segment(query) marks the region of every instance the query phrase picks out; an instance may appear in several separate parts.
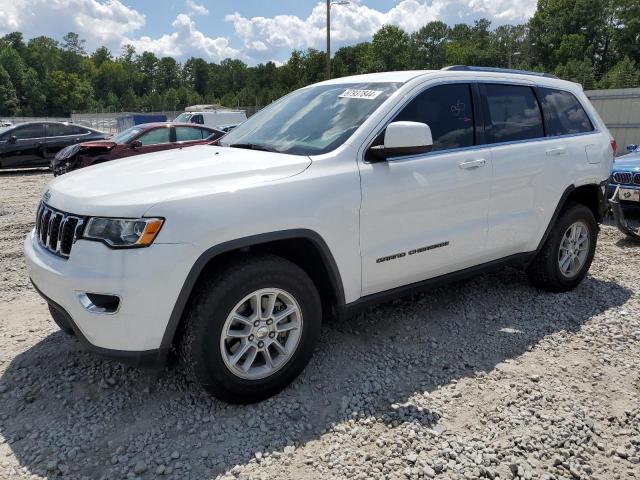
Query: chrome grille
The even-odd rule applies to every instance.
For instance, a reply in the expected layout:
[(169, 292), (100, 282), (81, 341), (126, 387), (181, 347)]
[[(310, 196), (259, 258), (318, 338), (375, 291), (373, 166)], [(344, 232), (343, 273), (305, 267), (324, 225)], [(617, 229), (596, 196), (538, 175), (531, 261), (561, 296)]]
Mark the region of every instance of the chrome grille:
[(68, 258), (71, 252), (72, 246), (81, 234), (84, 223), (84, 218), (69, 214), (52, 208), (41, 202), (38, 209), (36, 220), (36, 234), (40, 245), (55, 254), (64, 258)]
[(633, 179), (634, 184), (640, 185), (640, 173), (636, 173), (634, 176), (634, 181)]
[(625, 184), (631, 184), (633, 180), (633, 174), (630, 172), (615, 172), (613, 175), (613, 179), (616, 183)]

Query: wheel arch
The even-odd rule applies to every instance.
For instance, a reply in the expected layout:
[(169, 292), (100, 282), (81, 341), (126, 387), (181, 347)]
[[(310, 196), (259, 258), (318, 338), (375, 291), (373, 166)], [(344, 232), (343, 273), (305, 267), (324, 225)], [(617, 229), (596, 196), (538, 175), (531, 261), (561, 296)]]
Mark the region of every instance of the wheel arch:
[(292, 229), (261, 234), (221, 243), (206, 250), (194, 263), (182, 287), (170, 316), (160, 347), (161, 356), (168, 354), (174, 342), (190, 299), (201, 279), (210, 273), (233, 261), (233, 259), (245, 254), (266, 253), (274, 254), (289, 260), (301, 267), (312, 279), (320, 292), (324, 307), (344, 306), (345, 300), (342, 279), (332, 254), (323, 238), (316, 231), (305, 229)]
[(547, 239), (554, 225), (565, 207), (570, 203), (578, 203), (587, 206), (593, 213), (597, 223), (599, 223), (603, 220), (606, 209), (606, 197), (605, 192), (607, 181), (597, 184), (594, 183), (582, 185), (577, 187), (573, 184), (567, 187), (563, 193), (543, 236), (539, 243), (536, 251), (540, 251)]

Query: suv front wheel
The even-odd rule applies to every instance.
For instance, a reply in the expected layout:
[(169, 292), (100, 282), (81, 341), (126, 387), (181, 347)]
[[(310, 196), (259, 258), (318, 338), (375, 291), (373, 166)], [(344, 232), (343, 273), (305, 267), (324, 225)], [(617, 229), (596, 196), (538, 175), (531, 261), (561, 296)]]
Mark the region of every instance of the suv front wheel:
[(598, 227), (592, 211), (584, 205), (572, 203), (565, 208), (550, 233), (544, 245), (527, 270), (530, 281), (537, 287), (550, 292), (566, 292), (576, 287), (584, 278), (587, 274), (595, 254), (597, 239)]
[(274, 395), (291, 383), (304, 368), (310, 359), (320, 332), (322, 314), (320, 298), (314, 283), (304, 271), (293, 263), (278, 256), (247, 257), (231, 264), (203, 282), (191, 303), (179, 348), (180, 357), (190, 375), (206, 390), (220, 399), (235, 403), (251, 403)]

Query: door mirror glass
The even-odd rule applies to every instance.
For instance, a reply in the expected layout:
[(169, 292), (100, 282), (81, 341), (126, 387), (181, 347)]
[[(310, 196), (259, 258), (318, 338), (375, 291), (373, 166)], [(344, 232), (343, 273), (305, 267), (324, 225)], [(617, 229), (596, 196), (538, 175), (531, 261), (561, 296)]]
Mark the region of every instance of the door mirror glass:
[(130, 147), (131, 149), (135, 149), (140, 147), (142, 146), (142, 142), (138, 140), (135, 140), (130, 143)]
[(638, 145), (634, 144), (628, 144), (626, 148), (627, 152), (631, 152), (629, 153), (636, 152), (638, 149)]
[(13, 144), (15, 144), (17, 141), (17, 136), (13, 135), (11, 135), (8, 140), (8, 143)]
[(384, 141), (382, 145), (371, 146), (370, 151), (373, 157), (378, 159), (383, 160), (393, 157), (427, 153), (432, 150), (433, 144), (432, 132), (429, 126), (424, 123), (408, 121), (398, 121), (388, 125), (384, 134)]

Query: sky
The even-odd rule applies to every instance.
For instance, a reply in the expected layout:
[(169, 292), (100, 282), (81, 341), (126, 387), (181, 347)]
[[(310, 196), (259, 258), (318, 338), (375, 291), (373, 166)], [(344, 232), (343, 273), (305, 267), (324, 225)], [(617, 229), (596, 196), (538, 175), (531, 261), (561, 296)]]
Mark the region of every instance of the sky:
[[(215, 63), (227, 58), (238, 58), (251, 65), (272, 60), (279, 64), (287, 60), (293, 49), (314, 48), (324, 50), (326, 39), (326, 2), (316, 0), (0, 0), (0, 35), (15, 31), (22, 31), (27, 39), (44, 35), (60, 40), (69, 30), (78, 33), (86, 42), (86, 49), (90, 52), (104, 44), (117, 56), (125, 44), (132, 44), (139, 53), (147, 49), (159, 56), (172, 56), (182, 61), (194, 55)], [(524, 22), (535, 12), (536, 0), (352, 0), (346, 5), (332, 6), (332, 50), (371, 39), (372, 35), (384, 24), (397, 25), (412, 33), (431, 20), (441, 20), (449, 24), (470, 23), (480, 18), (488, 18), (495, 25)]]

